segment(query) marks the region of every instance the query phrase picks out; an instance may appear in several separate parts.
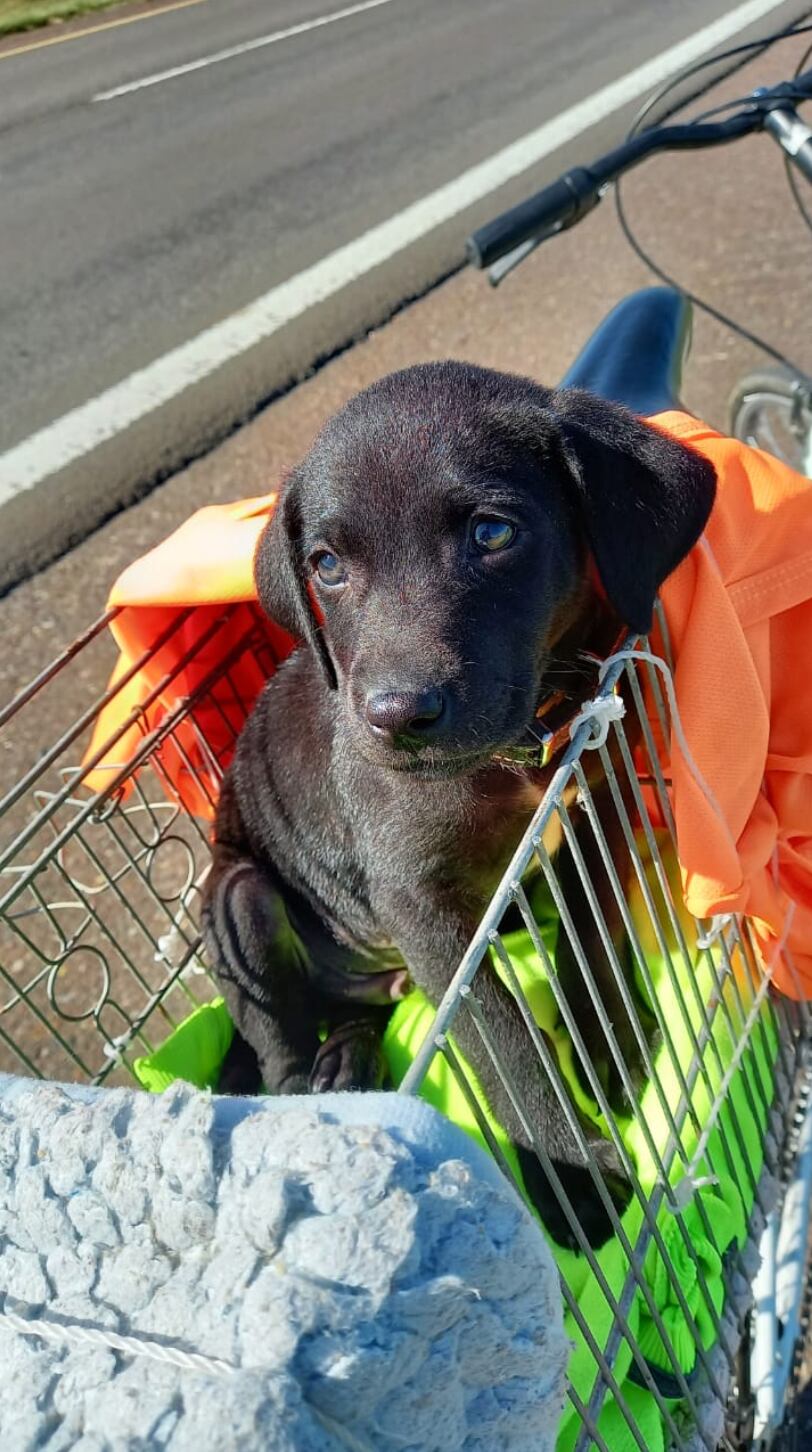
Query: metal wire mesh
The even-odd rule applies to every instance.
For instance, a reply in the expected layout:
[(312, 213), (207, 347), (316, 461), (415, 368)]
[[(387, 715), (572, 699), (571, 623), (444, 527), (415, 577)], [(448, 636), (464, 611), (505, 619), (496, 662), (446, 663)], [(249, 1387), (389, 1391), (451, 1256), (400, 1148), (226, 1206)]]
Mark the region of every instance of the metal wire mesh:
[[(516, 1172), (453, 1039), (457, 1015), (469, 1014), (558, 1197), (604, 1316), (596, 1319), (564, 1264), (561, 1287), (579, 1354), (570, 1388), (573, 1449), (634, 1447), (651, 1452), (651, 1433), (640, 1410), (639, 1393), (646, 1392), (659, 1420), (659, 1445), (681, 1449), (733, 1446), (723, 1413), (735, 1392), (737, 1427), (742, 1421), (743, 1373), (738, 1349), (753, 1273), (752, 1244), (775, 1209), (783, 1172), (784, 1131), (807, 1068), (809, 1021), (806, 1008), (774, 994), (744, 922), (696, 923), (682, 908), (666, 749), (671, 734), (667, 637), (661, 620), (653, 656), (615, 658), (599, 692), (604, 700), (624, 699), (627, 715), (612, 722), (605, 740), (588, 719), (579, 726), (401, 1085), (401, 1092), (418, 1093), (439, 1072), (461, 1092), (474, 1123), (508, 1175)], [(0, 819), (0, 1069), (57, 1079), (126, 1082), (136, 1056), (150, 1053), (215, 989), (198, 952), (197, 907), (208, 864), (208, 824), (186, 809), (176, 787), (180, 776), (193, 785), (198, 802), (211, 805), (249, 702), (239, 688), (244, 658), (270, 675), (276, 652), (261, 617), (242, 607), (213, 612), (204, 634), (186, 649), (182, 611), (150, 650), (154, 659), (171, 644), (172, 665), (116, 731), (83, 766), (77, 765), (98, 715), (139, 671), (139, 660), (106, 691), (93, 688), (109, 669), (108, 614), (0, 714), (0, 727), (15, 744)], [(530, 1054), (549, 1077), (614, 1230), (613, 1260), (592, 1248), (489, 1030), (477, 993), (478, 974), (498, 970), (519, 1004)], [(551, 841), (567, 843), (602, 949), (600, 975), (561, 887)], [(581, 1029), (583, 1015), (561, 985), (555, 958), (563, 936), (580, 973), (580, 1003), (591, 1005), (607, 1046), (606, 1063), (592, 1060)], [(631, 1203), (621, 1215), (588, 1147), (596, 1129), (613, 1143), (630, 1188)], [(624, 930), (624, 948), (612, 936), (594, 879), (596, 862), (605, 875)], [(750, 1231), (720, 1240), (717, 1209), (728, 1197)], [(611, 1018), (598, 980), (608, 972), (622, 1011)], [(75, 719), (64, 725), (67, 678), (80, 684)], [(102, 758), (106, 772), (104, 787), (86, 785)], [(33, 720), (31, 757), (18, 760)], [(606, 801), (616, 820), (608, 832)]]
[[(611, 1283), (600, 1255), (594, 1254), (541, 1143), (534, 1146), (610, 1314), (608, 1335), (601, 1339), (562, 1277), (572, 1328), (591, 1353), (591, 1385), (569, 1388), (580, 1428), (573, 1445), (578, 1449), (606, 1445), (599, 1422), (607, 1396), (623, 1425), (621, 1445), (649, 1448), (648, 1435), (627, 1395), (628, 1385), (643, 1385), (654, 1399), (669, 1447), (715, 1449), (725, 1434), (720, 1419), (733, 1393), (742, 1394), (742, 1366), (737, 1350), (749, 1302), (753, 1245), (778, 1194), (781, 1147), (793, 1089), (807, 1073), (808, 1009), (773, 993), (744, 923), (732, 917), (720, 924), (695, 922), (682, 908), (672, 806), (658, 742), (670, 740), (666, 646), (661, 637), (659, 663), (618, 659), (604, 680), (603, 696), (622, 688), (628, 715), (610, 726), (609, 739), (596, 747), (620, 826), (623, 850), (611, 854), (587, 764), (594, 741), (589, 723), (581, 725), (465, 956), (402, 1088), (413, 1093), (430, 1073), (434, 1054), (442, 1054), (494, 1153), (501, 1152), (452, 1041), (457, 1014), (470, 1013), (529, 1133), (533, 1129), (505, 1064), (500, 1062), (477, 999), (477, 974), (497, 964), (521, 1008), (529, 1047), (553, 1083), (615, 1231), (626, 1269), (622, 1281)], [(641, 1213), (620, 1217), (588, 1147), (569, 1081), (529, 1002), (525, 978), (499, 925), (518, 907), (598, 1117), (619, 1155)], [(539, 929), (526, 884), (533, 871), (540, 872), (580, 968), (583, 988), (601, 1022), (626, 1099), (622, 1113), (607, 1095), (606, 1077), (591, 1060), (573, 1008), (561, 989), (548, 936)], [(634, 1081), (546, 847), (547, 839), (567, 841), (643, 1064), (646, 1092)], [(630, 975), (607, 928), (575, 827), (576, 816), (587, 820), (621, 916), (635, 971)], [(747, 1210), (750, 1238), (720, 1245), (712, 1202), (701, 1189), (720, 1185)], [(671, 1304), (696, 1354), (690, 1370), (664, 1307)], [(656, 1331), (659, 1355), (653, 1362), (638, 1331), (641, 1311)], [(616, 1373), (621, 1360), (629, 1364), (624, 1387)], [(629, 1121), (643, 1153), (630, 1150)], [(719, 1269), (709, 1272), (708, 1246), (714, 1250)]]
[[(115, 765), (115, 741), (102, 747), (110, 782), (101, 792), (85, 788), (96, 759), (77, 765), (99, 711), (128, 687), (129, 675), (91, 699), (53, 744), (12, 781), (0, 803), (0, 1069), (58, 1079), (127, 1082), (132, 1057), (150, 1052), (196, 1005), (213, 997), (214, 987), (200, 959), (196, 910), (209, 859), (207, 825), (185, 811), (172, 787), (180, 764), (203, 798), (214, 804), (218, 784), (249, 703), (240, 698), (234, 667), (246, 653), (270, 675), (276, 660), (258, 615), (233, 643), (229, 610), (215, 618), (194, 652), (208, 652), (217, 663), (153, 726), (143, 701), (125, 724), (139, 730), (138, 750)], [(77, 663), (72, 649), (0, 715), (5, 734), (24, 740), (29, 713), (50, 722), (62, 715), (59, 693), (67, 671)], [(190, 663), (181, 645), (185, 618), (181, 614), (160, 640), (158, 649), (174, 643), (178, 656), (155, 692), (156, 698), (177, 682)], [(107, 668), (107, 659), (85, 661), (111, 617), (107, 616), (85, 638), (81, 660), (91, 678)], [(215, 749), (202, 727), (214, 714), (221, 728)]]

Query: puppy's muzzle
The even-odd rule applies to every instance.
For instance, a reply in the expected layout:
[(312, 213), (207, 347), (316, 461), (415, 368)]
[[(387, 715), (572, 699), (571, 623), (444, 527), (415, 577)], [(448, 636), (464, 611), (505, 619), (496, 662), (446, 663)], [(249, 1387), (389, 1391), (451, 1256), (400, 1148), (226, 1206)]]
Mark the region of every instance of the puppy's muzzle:
[(381, 744), (396, 747), (412, 747), (430, 743), (443, 731), (448, 714), (448, 703), (443, 691), (438, 688), (430, 688), (420, 691), (391, 691), (371, 693), (367, 697), (364, 710), (365, 722), (373, 737)]

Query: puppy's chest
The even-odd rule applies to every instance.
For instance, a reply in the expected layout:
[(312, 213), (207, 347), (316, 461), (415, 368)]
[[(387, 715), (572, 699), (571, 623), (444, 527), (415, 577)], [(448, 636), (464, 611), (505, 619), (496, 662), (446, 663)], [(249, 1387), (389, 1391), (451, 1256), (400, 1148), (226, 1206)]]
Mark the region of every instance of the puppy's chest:
[[(467, 896), (473, 896), (484, 902), (491, 895), (542, 799), (548, 773), (521, 774), (496, 767), (458, 788), (454, 794), (433, 791), (433, 783), (421, 783), (425, 792), (416, 791), (408, 808), (398, 810), (387, 823), (385, 810), (367, 837), (367, 851), (379, 857), (379, 874), (384, 859), (383, 878), (395, 876), (405, 887), (410, 883), (429, 892), (437, 885), (458, 884)], [(544, 834), (544, 843), (551, 856), (559, 849), (562, 833), (559, 817), (554, 813)], [(372, 878), (377, 876), (374, 864), (370, 864)]]
[[(477, 860), (481, 860), (485, 867), (495, 868), (498, 862), (500, 876), (519, 844), (520, 840), (540, 806), (548, 788), (551, 771), (545, 770), (516, 776), (510, 786), (494, 794), (493, 798), (484, 800), (479, 808), (477, 826), (472, 847)], [(547, 817), (541, 833), (541, 841), (548, 855), (554, 859), (562, 843), (564, 835), (561, 818), (557, 810), (553, 810)], [(574, 784), (565, 789), (562, 799), (564, 807), (569, 809), (577, 795)]]

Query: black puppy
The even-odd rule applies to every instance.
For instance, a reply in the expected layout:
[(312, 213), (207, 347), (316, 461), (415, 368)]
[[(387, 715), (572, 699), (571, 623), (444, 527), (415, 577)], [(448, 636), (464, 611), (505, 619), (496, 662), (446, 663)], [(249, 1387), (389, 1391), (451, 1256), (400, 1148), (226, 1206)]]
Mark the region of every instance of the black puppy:
[[(528, 380), (452, 362), (415, 367), (381, 379), (328, 422), (301, 466), (293, 472), (256, 552), (258, 599), (270, 616), (303, 642), (269, 682), (244, 728), (222, 790), (203, 916), (206, 948), (238, 1030), (220, 1087), (226, 1091), (290, 1093), (377, 1085), (381, 1076), (380, 1030), (388, 1005), (406, 989), (407, 972), (435, 1003), (440, 1000), (550, 775), (505, 764), (545, 694), (596, 640), (614, 639), (623, 626), (646, 632), (658, 587), (700, 536), (715, 496), (710, 463), (617, 407), (577, 391), (548, 391)], [(493, 1037), (592, 1243), (601, 1243), (611, 1229), (551, 1086), (528, 1042), (517, 1005), (493, 972), (483, 965), (475, 986)], [(491, 1105), (516, 1142), (529, 1192), (552, 1233), (566, 1243), (570, 1234), (522, 1125), (467, 1013), (453, 1027), (460, 1048), (476, 1068)], [(558, 972), (589, 1044), (597, 1042), (598, 1028), (574, 965), (559, 952)], [(585, 931), (588, 957), (621, 1041), (622, 1004), (599, 943)], [(627, 1198), (614, 1148), (593, 1134), (595, 1156), (619, 1205)], [(583, 915), (576, 878), (560, 854), (564, 891), (576, 922)]]

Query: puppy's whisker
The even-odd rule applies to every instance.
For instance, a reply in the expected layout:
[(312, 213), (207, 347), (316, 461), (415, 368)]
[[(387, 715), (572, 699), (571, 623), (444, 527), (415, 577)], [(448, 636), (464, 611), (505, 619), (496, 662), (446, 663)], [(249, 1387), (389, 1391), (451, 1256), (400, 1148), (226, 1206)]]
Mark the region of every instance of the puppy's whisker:
[(497, 677), (493, 677), (489, 683), (508, 693), (523, 695), (528, 693), (526, 687), (516, 685), (502, 678)]
[(559, 661), (553, 660), (548, 665), (544, 673), (543, 680), (547, 681), (551, 678), (559, 679), (569, 677), (580, 679), (587, 679), (595, 675), (595, 668), (587, 663), (580, 664), (563, 660)]

